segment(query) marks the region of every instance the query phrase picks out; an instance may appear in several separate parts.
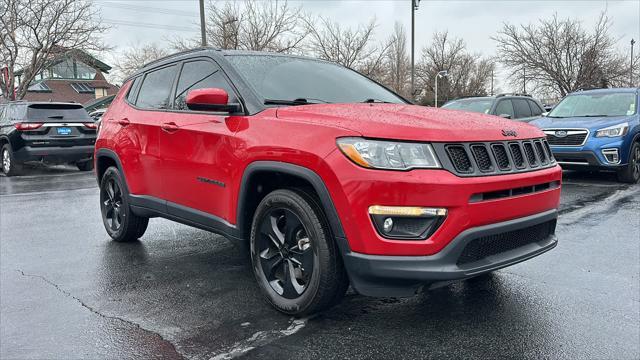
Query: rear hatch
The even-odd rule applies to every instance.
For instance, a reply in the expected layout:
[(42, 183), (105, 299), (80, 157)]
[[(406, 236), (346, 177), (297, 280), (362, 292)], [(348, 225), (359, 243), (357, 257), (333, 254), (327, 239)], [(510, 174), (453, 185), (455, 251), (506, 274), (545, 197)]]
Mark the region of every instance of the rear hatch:
[(85, 109), (79, 104), (61, 103), (34, 103), (28, 105), (26, 109), (25, 120), (15, 124), (16, 129), (21, 132), (21, 136), (27, 146), (36, 147), (62, 147), (94, 145), (96, 136), (96, 127), (94, 122), (89, 116)]

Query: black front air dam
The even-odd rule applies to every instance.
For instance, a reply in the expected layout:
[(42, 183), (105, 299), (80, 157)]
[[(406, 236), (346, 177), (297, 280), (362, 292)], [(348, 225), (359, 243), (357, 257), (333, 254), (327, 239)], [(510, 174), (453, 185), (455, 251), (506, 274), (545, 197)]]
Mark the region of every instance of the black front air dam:
[[(468, 229), (460, 234), (438, 253), (430, 256), (391, 256), (369, 255), (351, 252), (344, 254), (343, 258), (348, 272), (352, 287), (359, 293), (366, 296), (393, 297), (412, 296), (424, 287), (434, 287), (441, 283), (466, 279), (512, 265), (534, 257), (552, 249), (558, 244), (554, 234), (557, 209), (504, 222)], [(466, 246), (472, 241), (482, 239), (493, 239), (497, 235), (508, 233), (517, 233), (545, 223), (549, 224), (549, 234), (524, 245), (488, 256), (476, 261), (459, 264), (459, 260)]]

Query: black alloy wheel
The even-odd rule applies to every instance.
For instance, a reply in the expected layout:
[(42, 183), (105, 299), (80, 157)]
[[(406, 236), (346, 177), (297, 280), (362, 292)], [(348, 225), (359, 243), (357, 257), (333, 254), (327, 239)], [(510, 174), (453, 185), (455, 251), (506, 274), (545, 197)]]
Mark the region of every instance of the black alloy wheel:
[(123, 242), (134, 241), (143, 235), (148, 225), (148, 218), (139, 216), (133, 213), (129, 205), (127, 189), (125, 185), (118, 169), (114, 167), (109, 167), (102, 176), (100, 184), (100, 205), (103, 223), (106, 230), (109, 235), (114, 241)]
[(634, 142), (632, 145), (630, 150), (628, 164), (622, 169), (618, 173), (618, 180), (622, 182), (631, 183), (636, 183), (640, 181), (640, 142)]
[(321, 206), (313, 194), (300, 189), (280, 189), (267, 194), (257, 207), (252, 222), (250, 238), (250, 249), (253, 271), (260, 288), (269, 303), (281, 312), (292, 315), (301, 316), (324, 310), (339, 302), (348, 288), (349, 282), (341, 256)]
[(298, 216), (288, 209), (277, 208), (271, 210), (262, 218), (258, 242), (259, 260), (261, 267), (266, 279), (273, 290), (282, 297), (289, 299), (295, 299), (304, 293), (313, 273), (314, 265), (314, 255), (307, 231)]

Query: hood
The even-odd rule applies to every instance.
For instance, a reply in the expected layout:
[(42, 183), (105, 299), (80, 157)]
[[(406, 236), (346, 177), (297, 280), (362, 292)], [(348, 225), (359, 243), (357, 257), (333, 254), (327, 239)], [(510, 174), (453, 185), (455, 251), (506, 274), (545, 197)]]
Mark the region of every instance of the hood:
[(632, 116), (617, 116), (613, 117), (579, 117), (557, 118), (544, 117), (531, 122), (529, 123), (543, 129), (553, 129), (576, 128), (586, 128), (592, 131), (626, 122), (630, 122), (632, 120)]
[(363, 137), (405, 140), (430, 141), (449, 141), (453, 142), (466, 141), (492, 141), (507, 140), (502, 130), (511, 130), (516, 132), (518, 136), (507, 139), (520, 139), (540, 137), (544, 137), (543, 133), (534, 126), (489, 115), (404, 104), (316, 104), (310, 105), (285, 107), (277, 109), (277, 117), (282, 119), (336, 126), (360, 133)]

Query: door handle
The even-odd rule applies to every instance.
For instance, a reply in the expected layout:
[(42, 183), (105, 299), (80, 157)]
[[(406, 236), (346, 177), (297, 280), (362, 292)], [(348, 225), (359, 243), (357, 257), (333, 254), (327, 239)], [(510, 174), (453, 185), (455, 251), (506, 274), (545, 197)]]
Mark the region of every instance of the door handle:
[(179, 128), (178, 125), (173, 122), (168, 122), (170, 123), (163, 123), (161, 126), (162, 130), (163, 130), (166, 132), (171, 133), (175, 132), (180, 129)]
[(124, 126), (126, 126), (130, 124), (130, 122), (127, 118), (123, 118), (117, 121), (119, 125)]

